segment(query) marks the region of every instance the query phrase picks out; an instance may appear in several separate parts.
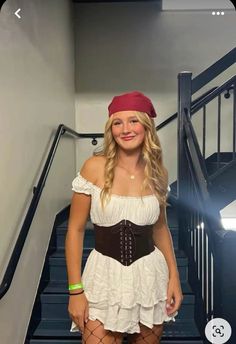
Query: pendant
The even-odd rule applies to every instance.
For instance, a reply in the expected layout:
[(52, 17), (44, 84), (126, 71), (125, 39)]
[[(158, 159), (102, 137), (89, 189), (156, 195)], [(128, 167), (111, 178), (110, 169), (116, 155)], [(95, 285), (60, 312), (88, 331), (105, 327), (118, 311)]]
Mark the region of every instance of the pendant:
[(130, 179), (135, 179), (135, 176), (134, 175), (130, 175)]

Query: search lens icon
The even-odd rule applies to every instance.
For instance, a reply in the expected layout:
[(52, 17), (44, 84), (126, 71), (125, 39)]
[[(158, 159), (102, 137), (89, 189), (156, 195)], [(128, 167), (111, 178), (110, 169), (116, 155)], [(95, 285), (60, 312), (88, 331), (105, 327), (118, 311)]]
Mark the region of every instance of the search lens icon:
[(223, 344), (227, 342), (230, 338), (232, 333), (232, 330), (230, 325), (229, 322), (222, 318), (214, 318), (208, 322), (205, 328), (205, 334), (208, 341), (213, 344)]

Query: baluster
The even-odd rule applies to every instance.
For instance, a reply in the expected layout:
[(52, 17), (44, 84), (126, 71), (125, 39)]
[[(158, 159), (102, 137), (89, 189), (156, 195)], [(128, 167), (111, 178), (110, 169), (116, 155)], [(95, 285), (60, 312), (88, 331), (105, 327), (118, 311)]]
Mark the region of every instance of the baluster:
[(222, 94), (218, 95), (218, 117), (217, 134), (217, 169), (221, 168), (220, 167), (220, 143), (221, 127), (221, 95)]
[(201, 273), (202, 291), (202, 299), (205, 300), (205, 292), (204, 288), (205, 280), (205, 240), (205, 236), (203, 220), (201, 217), (201, 222), (200, 226), (201, 230), (201, 237), (202, 241), (201, 252), (202, 250), (201, 259)]
[(205, 148), (206, 132), (206, 105), (204, 105), (203, 108), (203, 142), (202, 151), (203, 157), (205, 160)]
[(233, 161), (235, 158), (236, 141), (236, 77), (234, 82), (233, 89)]
[(198, 280), (200, 280), (200, 238), (199, 223), (198, 225), (199, 221), (199, 214), (198, 212), (197, 223), (197, 227), (196, 225), (197, 230), (196, 234), (197, 232), (197, 266)]
[(215, 288), (214, 283), (214, 261), (212, 251), (210, 256), (211, 272), (211, 280), (210, 284), (211, 288), (211, 318), (215, 317), (214, 316), (214, 286)]
[(207, 317), (207, 321), (209, 321), (209, 247), (208, 236), (206, 233), (206, 282), (205, 286), (206, 294), (205, 305), (205, 309)]

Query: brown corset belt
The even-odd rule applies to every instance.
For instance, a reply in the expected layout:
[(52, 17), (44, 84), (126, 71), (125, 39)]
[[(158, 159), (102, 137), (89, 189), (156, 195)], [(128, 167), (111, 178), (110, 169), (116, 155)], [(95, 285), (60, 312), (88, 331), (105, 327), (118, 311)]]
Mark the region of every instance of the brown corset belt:
[(128, 220), (123, 220), (118, 223), (109, 227), (105, 227), (94, 224), (95, 234), (95, 249), (99, 252), (105, 255), (115, 259), (125, 266), (129, 266), (135, 261), (140, 258), (151, 253), (155, 248), (153, 238), (152, 236), (153, 232), (153, 225), (148, 225), (140, 226), (135, 224)]

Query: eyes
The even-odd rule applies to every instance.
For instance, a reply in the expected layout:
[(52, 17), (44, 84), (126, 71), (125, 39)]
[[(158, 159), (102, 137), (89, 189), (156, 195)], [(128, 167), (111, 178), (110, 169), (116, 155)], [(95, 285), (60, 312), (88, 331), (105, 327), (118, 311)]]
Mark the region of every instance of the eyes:
[[(116, 126), (121, 124), (123, 123), (119, 120), (113, 120), (115, 121), (111, 124)], [(137, 119), (132, 119), (131, 118), (130, 123), (136, 123), (140, 121)]]

